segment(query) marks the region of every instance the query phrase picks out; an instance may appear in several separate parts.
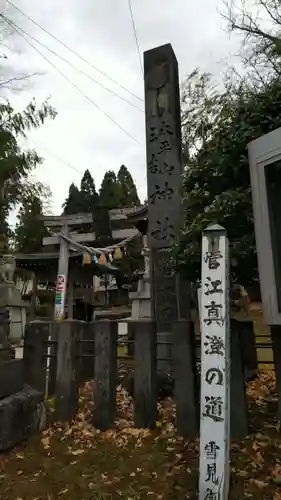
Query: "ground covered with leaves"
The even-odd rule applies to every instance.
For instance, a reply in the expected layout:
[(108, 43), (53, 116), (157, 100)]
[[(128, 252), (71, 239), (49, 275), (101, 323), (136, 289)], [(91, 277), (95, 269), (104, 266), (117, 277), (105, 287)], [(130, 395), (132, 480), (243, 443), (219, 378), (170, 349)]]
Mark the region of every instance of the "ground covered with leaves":
[[(81, 392), (80, 409), (76, 419), (71, 426), (56, 423), (45, 429), (41, 434), (24, 445), (0, 457), (0, 500), (83, 500), (124, 499), (129, 500), (156, 499), (160, 500), (197, 499), (198, 468), (198, 441), (187, 442), (176, 435), (175, 424), (175, 409), (172, 399), (159, 404), (159, 418), (156, 431), (135, 429), (133, 425), (133, 402), (124, 389), (118, 387), (118, 417), (115, 428), (103, 433), (93, 428), (89, 423), (93, 402), (91, 398), (93, 383), (88, 383)], [(256, 380), (248, 384), (250, 434), (242, 443), (232, 443), (231, 461), (232, 471), (230, 499), (241, 500), (250, 498), (281, 500), (281, 437), (275, 416), (277, 401), (274, 376), (272, 372), (260, 372)]]

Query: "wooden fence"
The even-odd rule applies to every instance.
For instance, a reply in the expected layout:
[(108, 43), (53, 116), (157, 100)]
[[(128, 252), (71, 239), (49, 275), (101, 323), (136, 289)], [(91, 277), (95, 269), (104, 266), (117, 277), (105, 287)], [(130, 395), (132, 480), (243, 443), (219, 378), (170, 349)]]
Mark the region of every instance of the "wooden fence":
[[(134, 423), (139, 428), (154, 428), (157, 420), (157, 383), (159, 374), (157, 372), (157, 338), (156, 325), (152, 320), (130, 322), (128, 340), (118, 339), (118, 321), (101, 320), (93, 322), (71, 321), (53, 322), (33, 321), (26, 326), (23, 361), (25, 382), (41, 392), (47, 390), (48, 396), (55, 396), (55, 413), (58, 421), (71, 421), (77, 409), (79, 400), (79, 387), (87, 380), (95, 379), (94, 390), (94, 404), (92, 422), (97, 428), (104, 430), (113, 426), (116, 416), (116, 391), (118, 371), (118, 364), (130, 359), (134, 370), (133, 398), (134, 402)], [(162, 342), (169, 347), (171, 357), (166, 359), (172, 366), (174, 385), (174, 397), (176, 405), (176, 421), (178, 434), (188, 438), (198, 435), (199, 426), (200, 380), (195, 364), (200, 358), (200, 349), (190, 321), (180, 320), (175, 322), (172, 329), (170, 342)], [(252, 322), (233, 320), (231, 324), (231, 431), (233, 439), (241, 439), (248, 434), (248, 416), (245, 384), (247, 373), (257, 370), (257, 354)], [(128, 344), (128, 355), (118, 355), (118, 345)]]

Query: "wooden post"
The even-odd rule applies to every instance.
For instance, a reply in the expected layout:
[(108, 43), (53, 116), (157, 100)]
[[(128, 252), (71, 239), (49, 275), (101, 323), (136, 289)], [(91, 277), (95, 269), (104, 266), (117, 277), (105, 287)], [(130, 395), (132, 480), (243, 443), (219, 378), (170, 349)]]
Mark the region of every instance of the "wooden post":
[(24, 371), (25, 375), (24, 380), (26, 384), (31, 386), (40, 392), (45, 393), (47, 361), (47, 352), (48, 348), (47, 344), (49, 333), (49, 322), (41, 321), (32, 321), (27, 324), (25, 328), (25, 337), (23, 353), (24, 367)]
[(81, 370), (81, 375), (80, 382), (82, 383), (88, 380), (93, 380), (95, 376), (94, 365), (95, 367), (95, 324), (88, 322), (83, 322), (82, 327), (83, 325), (82, 341), (80, 351), (82, 357)]
[(73, 308), (74, 292), (74, 288), (73, 281), (71, 280), (69, 280), (68, 285), (68, 318), (69, 320), (73, 319)]
[(37, 276), (35, 272), (33, 273), (32, 288), (31, 302), (30, 309), (30, 321), (34, 321), (36, 316), (36, 307), (37, 289)]
[[(60, 250), (58, 267), (58, 271), (56, 283), (55, 301), (54, 312), (54, 319), (60, 321), (64, 319), (65, 311), (65, 301), (67, 289), (68, 267), (69, 256), (68, 253), (68, 243), (62, 238), (60, 238)], [(62, 229), (62, 233), (66, 236), (68, 236), (68, 227), (66, 224)]]
[(134, 419), (136, 427), (141, 428), (155, 428), (157, 417), (157, 394), (156, 396), (157, 367), (156, 352), (157, 330), (156, 323), (151, 320), (143, 320), (134, 322), (135, 354), (134, 390)]
[(234, 319), (231, 319), (231, 329), (234, 328), (238, 329), (239, 333), (239, 342), (241, 343), (243, 363), (245, 368), (245, 380), (254, 375), (258, 369), (258, 364), (257, 353), (253, 321), (251, 320), (244, 320), (238, 321)]
[(76, 345), (81, 338), (81, 321), (64, 321), (56, 324), (58, 341), (57, 360), (56, 391), (55, 408), (56, 418), (60, 421), (72, 421), (78, 406), (79, 396), (79, 371), (78, 367), (81, 360), (77, 358), (77, 353), (79, 350)]
[(276, 383), (276, 387), (278, 395), (277, 417), (279, 422), (281, 422), (281, 326), (277, 325), (273, 325), (275, 326), (271, 326), (271, 330), (272, 348), (273, 352), (275, 369)]
[(48, 343), (49, 341), (48, 349), (48, 353), (49, 359), (47, 360), (48, 374), (48, 384), (46, 384), (46, 390), (45, 397), (53, 397), (56, 392), (56, 385), (57, 363), (58, 341), (58, 327), (57, 329), (58, 322), (53, 321), (49, 323), (50, 330), (49, 331)]
[(191, 325), (190, 321), (180, 320), (173, 323), (173, 372), (175, 383), (176, 415), (177, 427), (178, 434), (187, 439), (197, 437), (199, 426), (199, 416), (198, 385), (196, 381), (197, 376), (196, 371), (195, 348), (194, 333), (191, 329)]
[(244, 375), (245, 371), (245, 366), (243, 362), (243, 352), (241, 342), (241, 333), (239, 330), (239, 321), (232, 323), (231, 334), (231, 382), (230, 423), (231, 438), (234, 440), (242, 440), (248, 435), (248, 412), (246, 395), (245, 384), (245, 379)]
[(93, 425), (101, 430), (105, 430), (111, 427), (114, 422), (116, 413), (116, 394), (117, 372), (117, 350), (118, 328), (118, 321), (100, 320), (91, 323), (91, 327), (95, 329), (95, 379), (96, 385), (94, 389), (94, 404)]
[(134, 337), (135, 339), (134, 332), (134, 325), (135, 323), (131, 321), (128, 321), (127, 326), (127, 336), (129, 343), (127, 348), (128, 356), (134, 356)]
[(201, 315), (200, 319), (201, 327), (201, 397), (200, 420), (200, 455), (199, 478), (199, 500), (205, 500), (209, 498), (217, 498), (228, 499), (229, 485), (229, 470), (230, 452), (229, 447), (230, 435), (230, 361), (229, 288), (229, 257), (228, 242), (224, 228), (217, 225), (207, 227), (203, 234), (202, 243), (202, 264)]

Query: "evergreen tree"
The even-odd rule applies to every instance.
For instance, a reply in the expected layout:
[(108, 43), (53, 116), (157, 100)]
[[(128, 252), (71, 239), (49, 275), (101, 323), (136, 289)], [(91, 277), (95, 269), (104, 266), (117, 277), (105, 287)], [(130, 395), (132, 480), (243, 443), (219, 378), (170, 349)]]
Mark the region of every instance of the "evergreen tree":
[[(44, 123), (47, 118), (54, 119), (56, 115), (55, 111), (46, 100), (39, 108), (33, 99), (21, 113), (15, 111), (9, 102), (3, 101), (0, 105), (0, 253), (6, 251), (7, 247), (7, 216), (10, 210), (23, 200), (26, 194), (30, 189), (30, 184), (27, 180), (29, 173), (43, 161), (34, 150), (24, 151), (21, 146), (21, 140), (26, 137), (27, 131), (38, 128)], [(34, 182), (32, 189), (37, 193), (41, 190), (41, 186)]]
[(69, 187), (69, 191), (68, 196), (65, 201), (63, 205), (63, 213), (66, 214), (73, 214), (83, 212), (83, 203), (81, 195), (81, 193), (78, 188), (73, 182)]
[(133, 179), (130, 173), (124, 164), (119, 169), (117, 176), (117, 180), (119, 184), (119, 192), (120, 190), (119, 199), (119, 207), (131, 207), (140, 205), (140, 201), (137, 193), (137, 189)]
[(95, 186), (94, 180), (91, 174), (88, 169), (84, 173), (81, 182), (80, 188), (80, 192), (82, 211), (86, 213), (92, 212), (96, 204), (97, 204), (98, 196)]
[(38, 252), (42, 247), (42, 238), (48, 235), (48, 231), (44, 226), (44, 222), (41, 218), (43, 214), (43, 205), (41, 200), (36, 196), (30, 195), (22, 203), (18, 216), (18, 220), (15, 231), (15, 240), (17, 252), (28, 253)]
[(115, 175), (114, 171), (107, 171), (104, 176), (103, 180), (101, 184), (99, 195), (99, 205), (109, 210), (120, 207), (120, 185), (117, 181), (116, 175)]

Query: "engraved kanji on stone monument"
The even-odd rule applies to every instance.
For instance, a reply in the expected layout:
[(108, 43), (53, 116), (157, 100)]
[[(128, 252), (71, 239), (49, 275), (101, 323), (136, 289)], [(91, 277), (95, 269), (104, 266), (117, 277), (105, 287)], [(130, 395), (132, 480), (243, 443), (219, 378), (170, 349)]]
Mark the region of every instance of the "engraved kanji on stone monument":
[(181, 220), (181, 200), (179, 195), (182, 169), (181, 150), (180, 102), (179, 95), (178, 65), (171, 45), (169, 44), (144, 52), (145, 86), (145, 102), (146, 124), (148, 202), (149, 234), (149, 248), (158, 248), (170, 246), (173, 242), (178, 231)]
[(158, 325), (158, 332), (161, 332), (163, 321), (171, 322), (179, 317), (177, 290), (177, 277), (172, 273), (163, 273), (163, 260), (169, 260), (169, 249), (174, 243), (178, 234), (182, 219), (182, 211), (180, 191), (182, 170), (181, 149), (181, 129), (178, 64), (171, 45), (167, 44), (148, 51), (144, 53), (145, 93), (147, 166), (148, 216), (148, 243), (151, 250), (152, 296), (154, 303), (154, 312)]
[(229, 315), (228, 242), (225, 231), (222, 227), (215, 225), (210, 227), (203, 233), (202, 246), (202, 264), (201, 315), (200, 319), (201, 329), (201, 398), (200, 421), (200, 457), (199, 480), (199, 500), (217, 500), (222, 499), (227, 500), (229, 488), (229, 422), (230, 406), (229, 402), (230, 364), (230, 336)]

